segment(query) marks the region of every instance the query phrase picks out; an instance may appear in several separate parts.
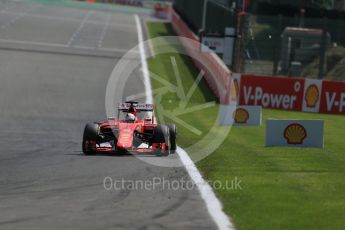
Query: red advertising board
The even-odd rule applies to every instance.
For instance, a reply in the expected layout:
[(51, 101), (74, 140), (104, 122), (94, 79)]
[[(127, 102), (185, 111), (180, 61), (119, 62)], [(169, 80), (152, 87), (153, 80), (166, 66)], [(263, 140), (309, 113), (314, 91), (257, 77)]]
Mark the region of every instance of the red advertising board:
[(258, 105), (267, 108), (290, 110), (296, 110), (300, 111), (302, 107), (305, 80), (298, 78), (274, 77), (267, 76), (241, 75), (240, 93), (239, 104), (242, 105)]
[(322, 84), (321, 102), (320, 105), (320, 113), (324, 113), (345, 114), (345, 82), (327, 81), (323, 81)]
[[(198, 61), (192, 59), (197, 67), (205, 71), (205, 78), (211, 88), (217, 96), (222, 104), (227, 104), (231, 102), (237, 102), (241, 105), (256, 105), (266, 108), (326, 113), (345, 114), (345, 82), (326, 81), (311, 79), (255, 75), (244, 74), (235, 77), (232, 83), (232, 74), (214, 53), (202, 53), (188, 43), (185, 47), (187, 52), (191, 56), (198, 56)], [(189, 28), (187, 25), (173, 9), (171, 9), (172, 17), (172, 25), (176, 33), (181, 37), (186, 37), (196, 42), (194, 45), (198, 43), (199, 39)], [(206, 64), (207, 68), (200, 63)], [(235, 90), (230, 94), (231, 89)]]

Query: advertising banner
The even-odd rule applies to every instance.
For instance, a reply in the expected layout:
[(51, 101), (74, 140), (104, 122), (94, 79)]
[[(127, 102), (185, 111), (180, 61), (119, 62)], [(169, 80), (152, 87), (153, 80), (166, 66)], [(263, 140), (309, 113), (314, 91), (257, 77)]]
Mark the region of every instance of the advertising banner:
[(231, 79), (231, 103), (235, 103), (238, 104), (239, 102), (240, 90), (241, 78), (241, 74), (235, 73), (234, 73), (232, 78)]
[(201, 51), (204, 52), (210, 52), (214, 51), (214, 52), (223, 54), (224, 50), (224, 37), (213, 37), (203, 36), (201, 42), (204, 46), (201, 47)]
[(302, 111), (309, 112), (314, 112), (318, 113), (319, 111), (321, 98), (322, 84), (322, 80), (308, 79), (305, 80), (304, 93), (303, 100)]
[(236, 126), (259, 126), (261, 125), (262, 115), (262, 110), (260, 106), (238, 106), (234, 105), (221, 105), (221, 111), (219, 121), (220, 121), (220, 125), (227, 126), (233, 125)]
[(290, 78), (276, 77), (264, 76), (246, 75), (242, 75), (240, 85), (240, 92), (239, 105), (252, 105), (261, 106), (265, 108), (281, 109), (290, 110), (294, 110), (301, 111), (302, 107), (305, 80), (298, 78)]
[(266, 147), (278, 146), (301, 147), (312, 147), (323, 148), (324, 140), (324, 120), (282, 120), (268, 119), (266, 125)]
[(329, 81), (323, 81), (322, 84), (322, 91), (321, 95), (320, 112), (322, 113), (326, 113), (341, 114), (345, 115), (345, 82)]
[(225, 30), (224, 47), (223, 60), (226, 65), (231, 66), (233, 62), (234, 49), (236, 34), (236, 28), (230, 27), (226, 27)]

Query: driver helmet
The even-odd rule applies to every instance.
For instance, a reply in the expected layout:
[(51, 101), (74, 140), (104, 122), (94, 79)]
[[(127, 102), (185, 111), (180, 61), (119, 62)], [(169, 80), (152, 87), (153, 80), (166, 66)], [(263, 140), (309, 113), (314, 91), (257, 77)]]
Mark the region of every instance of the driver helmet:
[(131, 113), (128, 113), (125, 118), (125, 121), (128, 123), (134, 123), (135, 121), (135, 115)]

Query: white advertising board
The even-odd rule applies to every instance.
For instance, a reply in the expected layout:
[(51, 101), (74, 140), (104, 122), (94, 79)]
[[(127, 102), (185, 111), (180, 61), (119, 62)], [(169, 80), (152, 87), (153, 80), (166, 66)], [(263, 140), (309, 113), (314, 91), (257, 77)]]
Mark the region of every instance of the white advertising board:
[(210, 52), (214, 51), (216, 53), (223, 53), (224, 51), (224, 37), (211, 37), (203, 36), (202, 38), (202, 42), (201, 42), (203, 46), (201, 46), (201, 51), (204, 52)]
[(226, 65), (232, 65), (233, 60), (233, 56), (235, 40), (236, 30), (235, 28), (234, 28), (229, 27), (225, 28), (225, 35), (226, 35), (224, 39), (224, 49), (223, 60)]
[(324, 142), (324, 120), (285, 120), (271, 119), (267, 119), (266, 126), (266, 147), (278, 146), (301, 147), (312, 147), (323, 148)]
[(238, 106), (235, 104), (233, 104), (228, 105), (221, 105), (221, 109), (219, 121), (220, 121), (220, 125), (227, 126), (231, 125), (238, 126), (257, 126), (261, 125), (261, 116), (262, 110), (260, 106)]
[(306, 79), (305, 82), (304, 90), (304, 94), (302, 106), (302, 111), (309, 112), (319, 112), (321, 95), (322, 84), (322, 80), (308, 79)]

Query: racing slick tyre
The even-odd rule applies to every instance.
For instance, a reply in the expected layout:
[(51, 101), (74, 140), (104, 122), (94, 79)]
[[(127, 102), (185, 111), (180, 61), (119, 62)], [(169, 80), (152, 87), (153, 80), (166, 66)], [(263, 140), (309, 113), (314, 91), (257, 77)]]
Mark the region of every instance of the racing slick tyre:
[(169, 129), (170, 141), (170, 148), (171, 152), (169, 153), (175, 153), (176, 151), (177, 146), (176, 141), (177, 132), (176, 125), (174, 124), (169, 124), (167, 125)]
[(169, 130), (168, 126), (164, 125), (159, 125), (154, 128), (153, 136), (151, 140), (151, 143), (160, 143), (160, 144), (164, 143), (165, 145), (165, 149), (157, 149), (154, 153), (158, 156), (168, 156), (170, 153), (170, 147), (171, 147), (170, 143), (170, 139)]
[(99, 125), (94, 123), (87, 123), (85, 127), (83, 137), (82, 149), (84, 154), (87, 155), (92, 155), (96, 153), (96, 145), (98, 137), (99, 131)]

